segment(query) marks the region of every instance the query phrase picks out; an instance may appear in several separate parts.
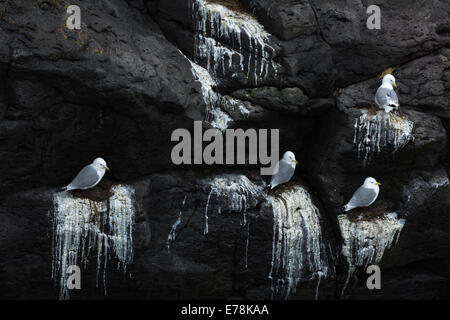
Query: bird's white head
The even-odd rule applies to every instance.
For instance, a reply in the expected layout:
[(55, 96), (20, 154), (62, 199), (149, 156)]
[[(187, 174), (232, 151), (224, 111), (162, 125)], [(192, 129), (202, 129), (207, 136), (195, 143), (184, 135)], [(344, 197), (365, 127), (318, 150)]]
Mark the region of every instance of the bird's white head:
[(298, 163), (293, 152), (289, 151), (285, 152), (283, 156), (283, 160), (284, 160), (289, 163), (294, 163), (292, 164), (297, 165)]
[(397, 88), (396, 80), (394, 76), (391, 74), (387, 74), (387, 75), (383, 77), (383, 82), (382, 80), (383, 86), (392, 87), (392, 86)]
[(96, 158), (93, 162), (93, 164), (103, 169), (105, 169), (109, 171), (110, 169), (108, 168), (106, 163), (104, 159), (102, 158)]
[(370, 177), (366, 178), (363, 185), (367, 188), (378, 188), (381, 183), (377, 182), (376, 179), (372, 178), (373, 177)]

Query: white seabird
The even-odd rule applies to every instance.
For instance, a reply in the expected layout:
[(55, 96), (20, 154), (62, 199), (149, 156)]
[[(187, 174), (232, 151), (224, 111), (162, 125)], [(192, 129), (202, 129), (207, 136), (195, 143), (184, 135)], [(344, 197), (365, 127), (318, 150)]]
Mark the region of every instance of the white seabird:
[(394, 89), (397, 86), (395, 78), (392, 74), (388, 74), (383, 77), (382, 84), (377, 90), (375, 97), (375, 102), (379, 107), (383, 109), (387, 112), (389, 112), (395, 109), (398, 109), (399, 105), (399, 100), (397, 95)]
[(70, 184), (62, 188), (66, 190), (66, 191), (78, 189), (84, 190), (92, 188), (96, 186), (100, 182), (104, 175), (106, 171), (104, 170), (111, 170), (107, 166), (105, 160), (102, 158), (96, 158), (91, 164), (84, 167), (73, 180)]
[(377, 198), (379, 193), (379, 186), (382, 183), (377, 182), (374, 178), (368, 177), (361, 186), (357, 189), (348, 203), (344, 206), (345, 211), (348, 211), (358, 207), (367, 207), (371, 205)]
[(289, 151), (284, 153), (283, 157), (277, 164), (275, 168), (275, 172), (272, 176), (270, 184), (270, 188), (272, 189), (278, 185), (288, 182), (292, 177), (294, 173), (296, 166), (298, 163), (293, 152)]

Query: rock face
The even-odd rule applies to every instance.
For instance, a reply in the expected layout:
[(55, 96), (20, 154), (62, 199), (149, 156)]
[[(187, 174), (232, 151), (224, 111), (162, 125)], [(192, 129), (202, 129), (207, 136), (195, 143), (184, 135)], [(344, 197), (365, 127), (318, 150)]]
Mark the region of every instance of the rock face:
[[(450, 128), (450, 4), (446, 1), (378, 1), (383, 16), (380, 31), (366, 28), (366, 2), (308, 0), (202, 0), (24, 1), (4, 0), (0, 5), (0, 212), (0, 297), (11, 299), (61, 298), (240, 299), (430, 299), (449, 298), (450, 202), (448, 135)], [(280, 129), (280, 153), (291, 149), (299, 162), (293, 181), (269, 192), (266, 179), (253, 165), (174, 165), (171, 160), (173, 130), (184, 127), (192, 132), (194, 120), (202, 120), (204, 128)], [(85, 165), (101, 155), (112, 170), (106, 177), (113, 181), (110, 198), (92, 200), (59, 191)], [(400, 113), (388, 114), (375, 108), (373, 100), (381, 72), (392, 66), (399, 85)], [(382, 183), (377, 205), (344, 215), (341, 210), (356, 188), (370, 175)], [(382, 274), (382, 290), (369, 291), (366, 286), (366, 265), (379, 264)], [(69, 264), (81, 264), (81, 290), (66, 291), (67, 274), (63, 272)], [(66, 26), (68, 4), (81, 8), (81, 30), (70, 30)]]

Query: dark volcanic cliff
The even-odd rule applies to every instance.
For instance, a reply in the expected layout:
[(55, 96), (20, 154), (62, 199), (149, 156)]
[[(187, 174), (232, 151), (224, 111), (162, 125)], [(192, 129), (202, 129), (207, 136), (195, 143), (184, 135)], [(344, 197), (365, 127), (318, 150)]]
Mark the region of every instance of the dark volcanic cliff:
[[(59, 298), (63, 264), (83, 257), (82, 290), (69, 293), (74, 298), (134, 298), (171, 299), (188, 298), (311, 299), (450, 298), (450, 198), (448, 136), (450, 126), (450, 5), (448, 1), (377, 1), (382, 13), (381, 30), (369, 30), (366, 25), (368, 1), (274, 0), (133, 0), (95, 1), (41, 0), (5, 0), (0, 3), (0, 298)], [(280, 128), (280, 152), (292, 150), (300, 163), (292, 181), (267, 194), (267, 178), (259, 176), (259, 166), (172, 165), (170, 136), (176, 128), (192, 129), (194, 120), (204, 120), (204, 128)], [(85, 165), (101, 155), (112, 170), (106, 177), (118, 185), (113, 198), (100, 202), (69, 197), (58, 191)], [(401, 114), (394, 116), (374, 112), (372, 102), (381, 72), (392, 66), (399, 85)], [(377, 206), (344, 217), (339, 210), (368, 175), (383, 182)], [(365, 265), (380, 264), (383, 290), (367, 291)], [(66, 25), (68, 5), (81, 7), (81, 30), (69, 30)], [(98, 220), (93, 222), (89, 209), (93, 204)], [(88, 240), (93, 251), (81, 252)]]

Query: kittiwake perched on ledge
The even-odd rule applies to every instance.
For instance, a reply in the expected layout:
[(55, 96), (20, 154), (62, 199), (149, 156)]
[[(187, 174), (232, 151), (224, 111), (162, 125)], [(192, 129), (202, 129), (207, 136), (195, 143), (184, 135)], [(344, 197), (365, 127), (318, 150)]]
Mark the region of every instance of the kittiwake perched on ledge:
[(379, 185), (382, 185), (373, 178), (368, 176), (365, 180), (362, 186), (359, 187), (353, 195), (349, 202), (345, 206), (343, 210), (348, 211), (358, 207), (367, 207), (371, 205), (377, 198), (379, 193)]
[(379, 107), (383, 109), (387, 112), (389, 112), (395, 109), (398, 109), (399, 105), (399, 100), (397, 95), (394, 89), (397, 86), (395, 78), (392, 74), (388, 74), (383, 77), (382, 84), (377, 90), (375, 97), (375, 102)]
[(288, 182), (292, 177), (294, 173), (296, 166), (298, 163), (293, 152), (289, 151), (284, 153), (283, 157), (277, 164), (275, 168), (274, 174), (272, 176), (270, 184), (270, 189), (272, 189), (278, 185)]
[(67, 191), (79, 189), (84, 190), (92, 188), (96, 186), (100, 182), (104, 175), (106, 170), (111, 170), (107, 166), (105, 160), (102, 158), (96, 158), (91, 164), (84, 167), (73, 180), (70, 184), (62, 188)]

